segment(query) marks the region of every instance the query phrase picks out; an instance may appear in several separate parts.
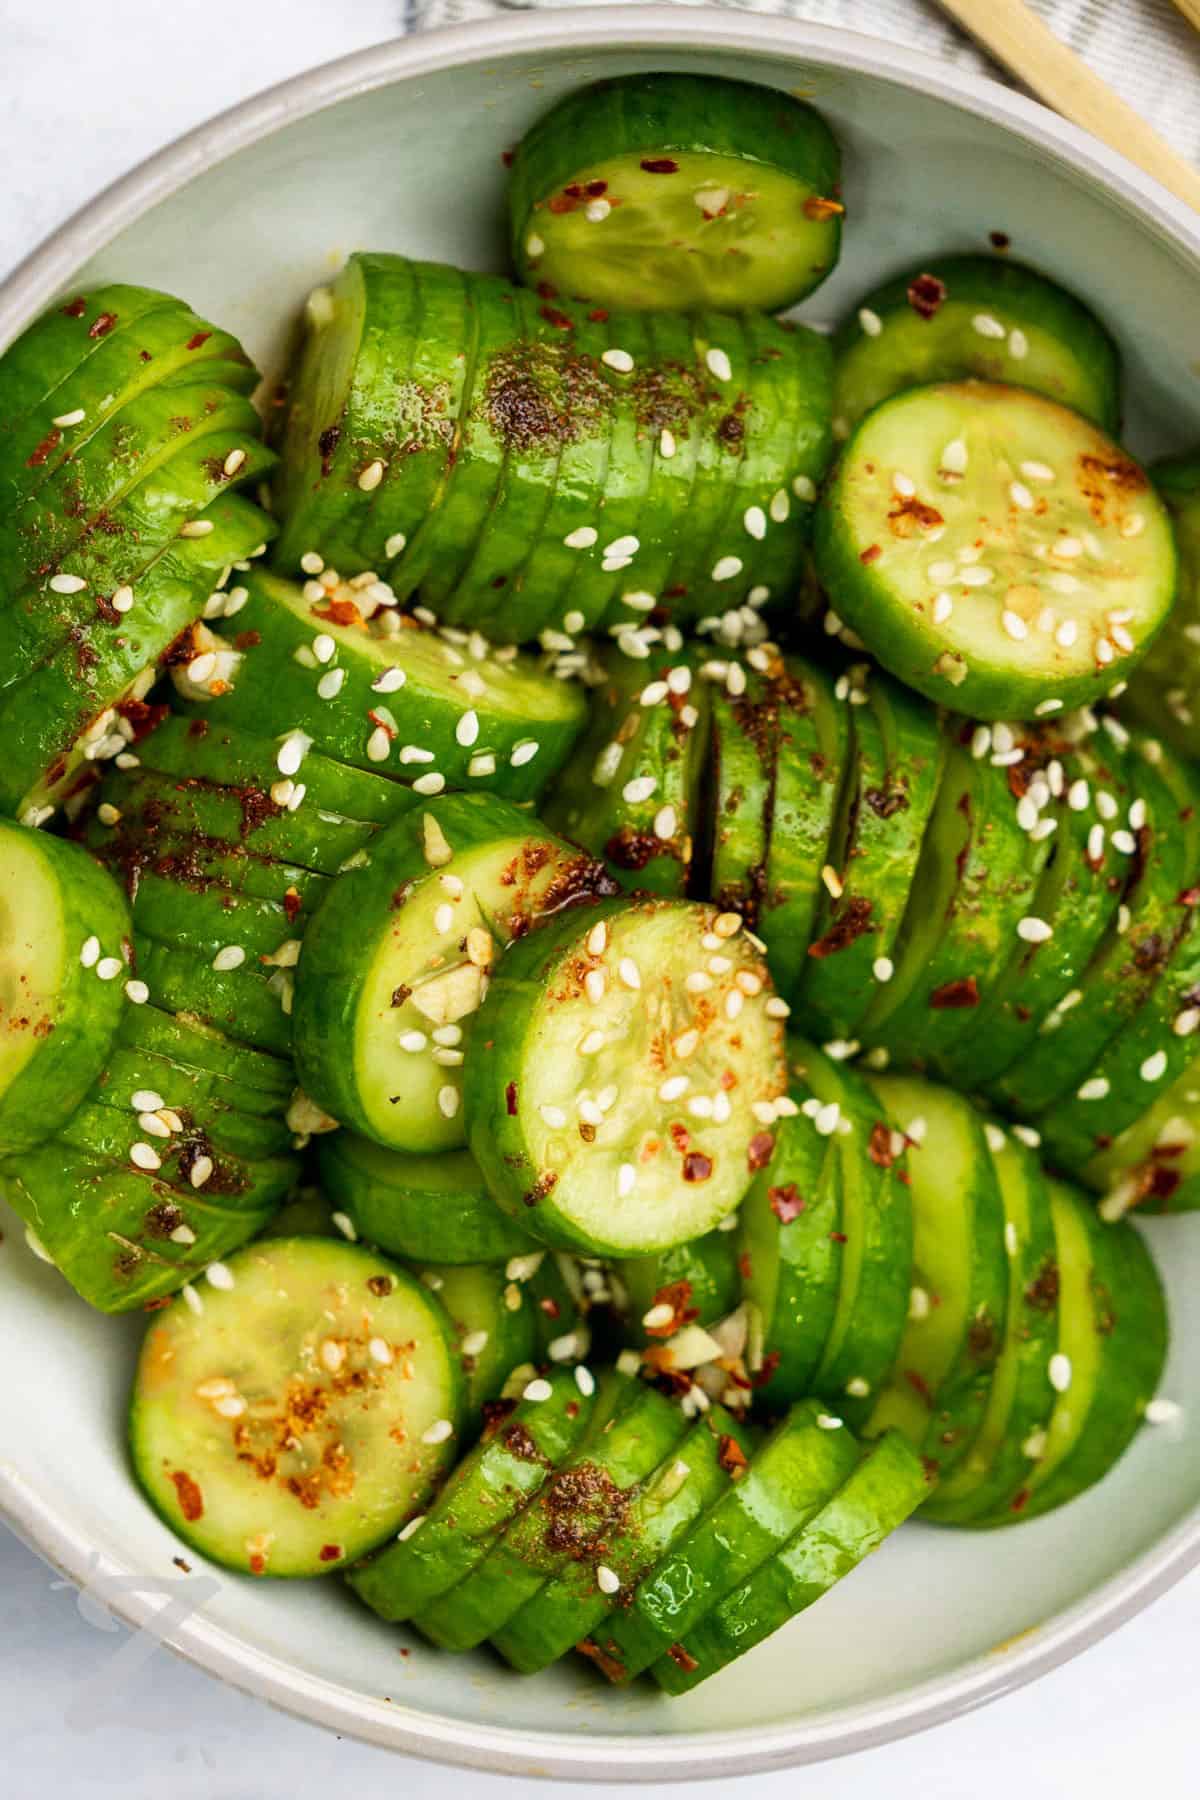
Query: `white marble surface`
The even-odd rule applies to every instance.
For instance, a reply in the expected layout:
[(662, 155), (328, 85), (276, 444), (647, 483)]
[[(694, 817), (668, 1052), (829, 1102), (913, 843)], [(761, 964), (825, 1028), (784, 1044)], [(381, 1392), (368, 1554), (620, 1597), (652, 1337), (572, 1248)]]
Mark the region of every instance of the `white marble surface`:
[[(55, 1581), (50, 1571), (0, 1527), (0, 1793), (6, 1799), (169, 1796), (171, 1800), (281, 1800), (339, 1791), (366, 1800), (402, 1793), (445, 1800), (464, 1791), (499, 1800), (518, 1794), (566, 1795), (566, 1785), (469, 1776), (400, 1760), (273, 1713), (159, 1651), (149, 1660), (104, 1723), (85, 1730), (68, 1722), (72, 1696), (97, 1675), (125, 1634)], [(0, 273), (8, 269), (49, 230), (114, 176), (186, 128), (259, 87), (326, 58), (377, 41), (404, 27), (405, 0), (7, 0), (0, 2)], [(742, 1800), (774, 1800), (806, 1790), (828, 1800), (982, 1800), (1104, 1799), (1151, 1787), (1156, 1800), (1183, 1800), (1197, 1794), (1195, 1704), (1200, 1573), (1111, 1639), (1037, 1685), (939, 1731), (813, 1771), (755, 1778), (726, 1787)], [(598, 1786), (598, 1797), (631, 1791)]]

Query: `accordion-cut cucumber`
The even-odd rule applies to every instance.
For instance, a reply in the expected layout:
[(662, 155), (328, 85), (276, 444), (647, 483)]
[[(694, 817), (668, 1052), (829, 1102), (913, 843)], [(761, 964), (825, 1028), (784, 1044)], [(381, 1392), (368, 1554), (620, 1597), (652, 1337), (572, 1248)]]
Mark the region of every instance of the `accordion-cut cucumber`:
[(775, 1142), (765, 1124), (785, 1086), (782, 1033), (771, 1007), (769, 975), (732, 915), (680, 901), (609, 902), (553, 922), (513, 945), (498, 968), (476, 1023), (466, 1070), (466, 1118), (469, 1144), (497, 1201), (535, 1235), (558, 1248), (622, 1257), (665, 1249), (711, 1230), (737, 1205), (756, 1171), (768, 1161)]
[(244, 578), (249, 598), (237, 617), (237, 637), (218, 639), (219, 661), (198, 678), (182, 667), (175, 678), (183, 698), (201, 703), (210, 719), (269, 737), (302, 733), (333, 760), (407, 780), (427, 796), (449, 787), (499, 791), (515, 801), (535, 797), (564, 759), (583, 721), (583, 704), (578, 688), (540, 671), (526, 658), (499, 659), (483, 640), (462, 650), (411, 618), (390, 636), (378, 633), (352, 600), (310, 600), (302, 587), (257, 569)]
[(130, 1417), (130, 1443), (135, 1471), (147, 1497), (181, 1539), (215, 1562), (256, 1575), (322, 1575), (344, 1566), (392, 1535), (420, 1505), (453, 1455), (462, 1399), (457, 1360), (438, 1302), (417, 1281), (371, 1251), (307, 1237), (271, 1240), (230, 1259), (221, 1281), (206, 1284), (199, 1313), (179, 1301), (151, 1322), (139, 1362)]
[[(450, 1320), (459, 1351), (464, 1381), (465, 1407), (464, 1442), (472, 1440), (486, 1424), (488, 1404), (496, 1401), (515, 1370), (534, 1366), (537, 1358), (537, 1319), (527, 1290), (509, 1280), (504, 1264), (478, 1262), (471, 1264), (428, 1264), (414, 1271), (438, 1299)], [(580, 1355), (587, 1353), (588, 1343), (586, 1330), (580, 1336)], [(520, 1304), (509, 1304), (515, 1286)]]
[(1097, 699), (1130, 674), (1167, 616), (1176, 588), (1176, 557), (1169, 517), (1141, 467), (1089, 420), (1027, 389), (965, 381), (911, 390), (885, 402), (862, 421), (847, 446), (817, 514), (817, 570), (837, 612), (891, 672), (944, 706), (986, 719), (1027, 719)]
[(737, 1306), (740, 1296), (738, 1235), (731, 1230), (717, 1230), (683, 1244), (645, 1257), (626, 1259), (615, 1265), (624, 1301), (624, 1332), (630, 1340), (641, 1343), (662, 1337), (661, 1329), (650, 1331), (645, 1320), (659, 1306), (667, 1305), (681, 1321), (706, 1326), (718, 1321)]
[(466, 1264), (500, 1261), (536, 1250), (536, 1243), (493, 1202), (474, 1159), (464, 1149), (434, 1155), (404, 1154), (344, 1130), (325, 1136), (320, 1143), (321, 1181), (331, 1201), (351, 1219), (360, 1237), (413, 1263)]
[(894, 277), (866, 295), (835, 336), (837, 417), (851, 425), (895, 392), (929, 383), (975, 379), (1010, 383), (1039, 392), (1089, 418), (1112, 435), (1120, 426), (1120, 364), (1113, 339), (1086, 305), (1036, 270), (1003, 257), (962, 255), (937, 258)]
[(605, 304), (658, 309), (683, 306), (782, 309), (815, 289), (837, 260), (842, 212), (837, 144), (821, 116), (789, 93), (721, 78), (675, 73), (627, 76), (574, 91), (536, 122), (514, 153), (509, 199), (513, 260), (522, 278)]
[(920, 1459), (899, 1432), (890, 1432), (869, 1448), (841, 1487), (790, 1542), (674, 1644), (650, 1671), (661, 1688), (672, 1695), (687, 1692), (759, 1643), (819, 1599), (861, 1563), (922, 1504), (929, 1490), (930, 1478)]
[(590, 692), (590, 723), (541, 809), (545, 822), (606, 861), (623, 889), (672, 896), (685, 894), (700, 831), (701, 782), (708, 748), (709, 684), (694, 679), (695, 659), (685, 654), (637, 660), (613, 650), (602, 655), (602, 679)]
[[(119, 1165), (53, 1140), (0, 1164), (0, 1175), (7, 1198), (59, 1270), (86, 1302), (106, 1314), (136, 1310), (200, 1279), (211, 1265), (233, 1252), (263, 1229), (295, 1184), (300, 1164), (292, 1155), (247, 1162), (213, 1151), (196, 1137), (178, 1186), (130, 1163)], [(205, 1159), (214, 1166), (200, 1188), (194, 1187), (191, 1172), (205, 1172)]]
[(128, 909), (119, 888), (83, 849), (0, 819), (0, 1152), (24, 1151), (50, 1137), (66, 1120), (100, 1075), (124, 1009), (131, 927)]
[(121, 1016), (117, 1045), (170, 1059), (173, 1063), (224, 1077), (237, 1086), (238, 1098), (233, 1102), (249, 1110), (282, 1111), (296, 1083), (291, 1063), (233, 1041), (192, 1014), (170, 1014), (152, 1004), (129, 1007)]
[(179, 539), (149, 567), (134, 593), (129, 611), (104, 615), (94, 609), (89, 629), (80, 628), (67, 644), (13, 685), (0, 691), (0, 728), (6, 752), (0, 772), (0, 806), (31, 823), (39, 823), (86, 778), (88, 765), (127, 751), (119, 724), (124, 706), (134, 710), (158, 677), (160, 664), (203, 611), (220, 576), (232, 563), (250, 556), (274, 535), (273, 522), (256, 507), (234, 494), (216, 499), (204, 516), (212, 531), (199, 538)]
[(571, 902), (613, 888), (610, 880), (591, 858), (541, 829), (529, 816), (490, 796), (456, 795), (421, 806), (375, 839), (362, 863), (346, 870), (328, 892), (307, 931), (297, 975), (294, 1017), (297, 1066), (305, 1090), (342, 1123), (390, 1148), (423, 1154), (459, 1148), (466, 1139), (461, 1104), (464, 1053), (496, 959), (505, 942)]
[(543, 1397), (519, 1400), (515, 1408), (495, 1425), (453, 1471), (428, 1510), (406, 1526), (398, 1539), (347, 1575), (352, 1588), (380, 1617), (393, 1622), (407, 1619), (454, 1588), (482, 1562), (515, 1515), (541, 1489), (558, 1464), (568, 1456), (590, 1421), (595, 1383), (579, 1385), (572, 1370), (552, 1370), (546, 1379), (551, 1391)]
[(780, 724), (776, 687), (759, 670), (747, 672), (745, 693), (735, 696), (725, 687), (715, 688), (712, 701), (712, 730), (707, 805), (710, 814), (709, 889), (717, 904), (742, 916), (750, 928), (756, 928), (763, 906), (774, 803)]
[(739, 1478), (638, 1585), (625, 1608), (610, 1616), (590, 1647), (603, 1671), (612, 1681), (628, 1681), (653, 1663), (776, 1552), (817, 1513), (851, 1473), (859, 1450), (849, 1430), (813, 1400), (795, 1406), (756, 1452)]

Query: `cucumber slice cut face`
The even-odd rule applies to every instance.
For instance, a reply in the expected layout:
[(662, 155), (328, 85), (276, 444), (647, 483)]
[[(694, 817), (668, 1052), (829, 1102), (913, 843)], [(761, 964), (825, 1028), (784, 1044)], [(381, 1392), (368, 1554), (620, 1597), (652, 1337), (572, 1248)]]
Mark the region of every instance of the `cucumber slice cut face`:
[(466, 1075), (466, 1118), (470, 1144), (496, 1200), (545, 1243), (594, 1255), (630, 1256), (667, 1248), (710, 1231), (734, 1208), (775, 1145), (769, 1127), (786, 1083), (781, 1027), (773, 1014), (767, 968), (742, 934), (737, 917), (683, 901), (609, 903), (550, 924), (514, 945), (500, 965), (476, 1024)]
[(151, 1323), (139, 1362), (129, 1425), (134, 1468), (148, 1498), (176, 1533), (209, 1559), (246, 1573), (281, 1576), (322, 1575), (343, 1567), (395, 1533), (420, 1506), (453, 1455), (462, 1400), (458, 1364), (444, 1314), (426, 1288), (375, 1253), (310, 1237), (269, 1241), (242, 1252), (205, 1285), (199, 1313), (179, 1300)]
[(989, 719), (1031, 719), (1099, 698), (1130, 674), (1168, 614), (1176, 585), (1176, 557), (1169, 519), (1142, 468), (1090, 421), (1026, 389), (967, 381), (911, 390), (888, 401), (863, 420), (847, 446), (817, 515), (816, 564), (832, 605), (882, 663), (905, 682), (949, 708)]
[(841, 219), (838, 146), (815, 110), (782, 92), (723, 79), (671, 73), (620, 78), (570, 94), (535, 124), (515, 153), (509, 198), (514, 263), (529, 285), (545, 283), (603, 304), (650, 309), (714, 306), (772, 311), (791, 305), (816, 287), (837, 261)]
[(392, 1149), (422, 1154), (460, 1148), (466, 1139), (461, 1104), (464, 1053), (498, 953), (505, 943), (573, 900), (613, 890), (610, 879), (593, 859), (537, 827), (525, 814), (490, 797), (460, 795), (423, 805), (374, 840), (361, 864), (348, 869), (331, 888), (308, 929), (297, 975), (294, 1016), (296, 1061), (304, 1089), (342, 1123)]
[(863, 297), (855, 313), (844, 322), (834, 340), (837, 369), (835, 415), (850, 426), (897, 391), (931, 383), (975, 379), (1010, 383), (1036, 391), (1086, 416), (1114, 436), (1120, 425), (1120, 366), (1116, 345), (1092, 312), (1077, 298), (1030, 267), (996, 256), (940, 257), (891, 279)]
[(124, 1009), (131, 930), (128, 908), (118, 887), (86, 852), (74, 845), (0, 819), (0, 1153), (24, 1151), (50, 1137), (68, 1118), (102, 1071)]

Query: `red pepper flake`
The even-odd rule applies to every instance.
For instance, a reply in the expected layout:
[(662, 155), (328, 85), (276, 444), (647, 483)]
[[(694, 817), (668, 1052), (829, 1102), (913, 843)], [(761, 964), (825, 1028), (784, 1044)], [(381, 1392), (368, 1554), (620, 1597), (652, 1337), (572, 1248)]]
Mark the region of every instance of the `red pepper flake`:
[(61, 308), (63, 316), (71, 318), (81, 318), (86, 311), (87, 302), (85, 297), (81, 296)]
[(1006, 232), (998, 230), (989, 231), (989, 241), (994, 249), (1001, 252), (1009, 250), (1011, 242), (1010, 236)]
[(712, 1173), (713, 1166), (710, 1158), (698, 1151), (691, 1151), (684, 1157), (682, 1173), (684, 1181), (690, 1183), (700, 1183), (709, 1179)]
[(203, 1516), (204, 1509), (202, 1491), (194, 1479), (184, 1471), (173, 1471), (169, 1478), (175, 1486), (180, 1507), (184, 1518), (189, 1522), (194, 1522)]
[(645, 1327), (648, 1337), (668, 1339), (685, 1324), (693, 1322), (699, 1317), (699, 1308), (693, 1304), (693, 1284), (686, 1278), (663, 1286), (654, 1293), (652, 1305), (655, 1310), (662, 1305), (670, 1308), (671, 1317), (663, 1326)]
[(552, 1320), (556, 1320), (560, 1317), (561, 1309), (557, 1300), (552, 1296), (543, 1296), (538, 1303), (539, 1308)]
[(1200, 904), (1200, 887), (1193, 886), (1182, 891), (1177, 897), (1177, 904), (1189, 908), (1193, 908)]
[(587, 183), (585, 189), (586, 195), (591, 198), (598, 198), (606, 193), (608, 185), (607, 180), (598, 178)]
[(748, 1466), (748, 1459), (737, 1440), (730, 1435), (724, 1434), (719, 1438), (718, 1461), (721, 1467), (736, 1481)]
[(333, 1544), (326, 1544), (319, 1550), (319, 1560), (323, 1562), (331, 1562), (339, 1559), (342, 1554), (341, 1547)]
[(117, 323), (118, 314), (105, 312), (99, 315), (90, 328), (88, 334), (89, 339), (98, 339), (107, 335)]
[(934, 317), (947, 297), (947, 286), (937, 277), (928, 273), (922, 273), (909, 284), (907, 291), (908, 303), (919, 316), (927, 320)]
[(598, 307), (591, 310), (587, 315), (589, 322), (600, 323), (604, 323), (608, 321), (609, 317), (609, 313), (607, 309)]
[(1016, 1513), (1023, 1511), (1031, 1497), (1031, 1490), (1027, 1487), (1020, 1490), (1014, 1497), (1010, 1505), (1010, 1510)]
[(265, 1572), (266, 1564), (266, 1558), (260, 1553), (253, 1553), (249, 1559), (249, 1572), (255, 1575), (260, 1575)]
[(980, 998), (976, 979), (973, 975), (946, 983), (933, 991), (930, 997), (929, 1004), (932, 1009), (939, 1010), (964, 1009), (978, 1005)]
[(896, 1160), (892, 1150), (892, 1134), (887, 1124), (882, 1121), (877, 1121), (872, 1128), (869, 1141), (868, 1151), (870, 1159), (876, 1166), (887, 1169), (891, 1167)]
[(397, 734), (397, 729), (389, 720), (374, 709), (368, 709), (367, 716), (374, 725), (385, 732), (389, 739), (394, 739)]
[(325, 607), (315, 606), (311, 609), (314, 617), (338, 623), (343, 626), (353, 626), (364, 627), (365, 621), (356, 604), (349, 599), (331, 599)]
[(568, 315), (561, 310), (545, 304), (540, 310), (540, 315), (545, 322), (559, 330), (570, 331), (574, 329), (574, 322)]
[(515, 149), (509, 148), (502, 151), (500, 160), (505, 168), (512, 168), (515, 157)]
[(667, 157), (641, 159), (640, 166), (643, 171), (658, 174), (668, 174), (678, 172), (679, 164), (673, 158)]
[(769, 1384), (779, 1366), (781, 1359), (781, 1353), (777, 1350), (771, 1350), (765, 1354), (761, 1367), (753, 1376), (750, 1383), (751, 1388), (756, 1389), (762, 1388)]
[[(626, 1677), (626, 1671), (623, 1663), (605, 1651), (591, 1638), (585, 1638), (574, 1645), (577, 1651), (594, 1662), (604, 1675), (613, 1683), (623, 1683)], [(682, 1651), (682, 1646), (672, 1646), (667, 1653), (672, 1655), (676, 1647)]]
[(177, 1555), (172, 1558), (173, 1565), (179, 1569), (183, 1573), (188, 1574), (192, 1572), (192, 1567), (185, 1559)]
[(738, 1256), (737, 1261), (739, 1274), (743, 1282), (749, 1283), (753, 1278), (753, 1268), (751, 1254), (747, 1251), (741, 1251)]
[(518, 1093), (516, 1083), (511, 1081), (506, 1086), (505, 1093), (506, 1111), (509, 1117), (516, 1116), (518, 1111)]
[(847, 1234), (835, 1230), (828, 1234), (830, 1241), (844, 1245), (848, 1240)]
[(933, 1403), (933, 1397), (925, 1379), (917, 1370), (905, 1370), (904, 1374), (907, 1382), (927, 1406), (932, 1407)]
[(689, 1653), (681, 1642), (674, 1642), (668, 1648), (667, 1653), (680, 1669), (687, 1673), (691, 1673), (698, 1669), (701, 1664)]
[(814, 222), (822, 222), (844, 214), (846, 209), (843, 203), (831, 197), (811, 194), (805, 201), (802, 209), (805, 217)]
[(210, 331), (202, 331), (195, 334), (189, 339), (186, 345), (186, 349), (190, 351), (197, 349), (209, 340), (212, 334)]
[(774, 1148), (774, 1137), (768, 1132), (758, 1132), (751, 1138), (747, 1150), (747, 1164), (750, 1172), (756, 1172), (767, 1165), (771, 1159)]
[(26, 467), (35, 468), (43, 465), (58, 446), (62, 438), (62, 431), (55, 427), (46, 436), (27, 459)]
[(142, 1310), (149, 1311), (155, 1311), (160, 1310), (168, 1306), (171, 1302), (171, 1296), (161, 1296), (143, 1303)]
[(289, 886), (283, 897), (283, 906), (289, 923), (293, 923), (303, 908), (302, 898), (295, 886)]
[(768, 1189), (768, 1198), (771, 1209), (781, 1224), (788, 1224), (792, 1222), (806, 1210), (806, 1202), (800, 1195), (795, 1183), (788, 1183), (781, 1186), (773, 1186)]
[(859, 560), (865, 565), (869, 565), (879, 558), (882, 552), (880, 544), (872, 544), (861, 552)]
[(572, 195), (569, 191), (553, 196), (548, 203), (549, 211), (553, 214), (559, 215), (572, 212), (578, 204), (578, 197)]

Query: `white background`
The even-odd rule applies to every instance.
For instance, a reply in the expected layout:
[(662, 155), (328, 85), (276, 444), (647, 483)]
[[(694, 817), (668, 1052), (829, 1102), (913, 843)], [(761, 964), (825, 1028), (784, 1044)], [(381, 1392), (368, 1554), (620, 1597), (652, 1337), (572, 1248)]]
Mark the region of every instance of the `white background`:
[[(568, 1786), (437, 1770), (334, 1737), (265, 1709), (158, 1651), (119, 1697), (110, 1721), (85, 1732), (66, 1723), (69, 1701), (121, 1644), (124, 1634), (54, 1581), (51, 1571), (0, 1528), (0, 1792), (6, 1800), (118, 1796), (125, 1800), (291, 1800), (337, 1792), (362, 1800), (540, 1797), (560, 1800)], [(270, 82), (403, 29), (406, 0), (0, 0), (0, 276), (68, 214), (135, 161), (209, 115)], [(1156, 1800), (1191, 1800), (1199, 1793), (1197, 1696), (1200, 1578), (1198, 1573), (1114, 1637), (1035, 1686), (938, 1731), (819, 1769), (720, 1784), (740, 1800), (781, 1800), (804, 1792), (829, 1800), (1067, 1800), (1103, 1800), (1142, 1792)], [(1142, 0), (1108, 0), (1127, 21)], [(798, 1), (787, 10), (828, 16), (828, 7)], [(608, 1786), (592, 1789), (598, 1798), (633, 1792)]]

